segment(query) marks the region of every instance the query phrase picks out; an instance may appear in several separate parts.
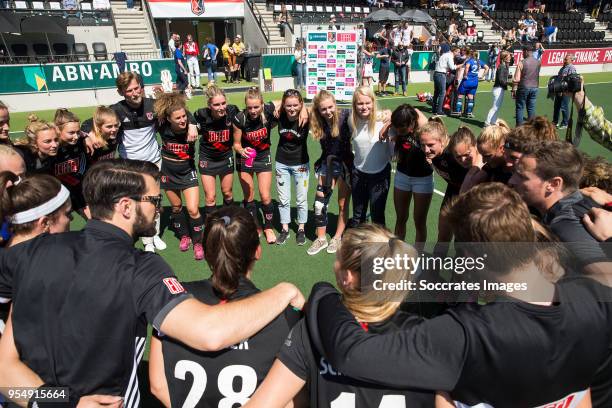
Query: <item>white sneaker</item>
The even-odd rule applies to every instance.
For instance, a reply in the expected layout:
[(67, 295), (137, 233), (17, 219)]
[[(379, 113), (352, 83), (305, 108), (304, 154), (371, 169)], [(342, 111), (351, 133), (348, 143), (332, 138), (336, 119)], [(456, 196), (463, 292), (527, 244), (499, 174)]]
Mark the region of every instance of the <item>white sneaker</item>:
[(318, 238), (313, 241), (311, 246), (309, 247), (307, 251), (308, 255), (314, 255), (321, 251), (322, 250), (328, 247), (328, 242), (326, 238), (320, 239)]
[(333, 238), (330, 241), (326, 251), (328, 252), (326, 253), (332, 254), (336, 253), (339, 248), (341, 244), (341, 239)]
[(144, 246), (144, 250), (147, 252), (150, 252), (155, 253), (155, 246), (152, 244), (148, 244)]
[(156, 250), (163, 250), (167, 248), (167, 246), (165, 242), (157, 235), (156, 234), (153, 238), (153, 244)]

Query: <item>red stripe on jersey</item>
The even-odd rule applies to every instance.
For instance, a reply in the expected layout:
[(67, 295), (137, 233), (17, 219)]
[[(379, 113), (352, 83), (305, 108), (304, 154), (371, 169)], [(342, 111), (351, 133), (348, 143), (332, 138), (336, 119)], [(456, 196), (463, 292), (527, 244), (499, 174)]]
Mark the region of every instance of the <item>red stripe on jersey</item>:
[(164, 284), (168, 289), (171, 294), (178, 294), (186, 292), (184, 288), (177, 279), (178, 278), (171, 277), (173, 278), (164, 278), (163, 281)]
[(365, 332), (369, 332), (369, 326), (367, 322), (359, 322), (360, 325)]

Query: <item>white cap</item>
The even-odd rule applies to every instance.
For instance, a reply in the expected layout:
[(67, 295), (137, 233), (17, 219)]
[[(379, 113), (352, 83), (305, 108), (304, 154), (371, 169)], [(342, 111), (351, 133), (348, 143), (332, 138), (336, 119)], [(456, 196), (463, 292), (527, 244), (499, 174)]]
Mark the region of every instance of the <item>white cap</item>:
[(242, 38), (241, 35), (237, 34), (239, 35), (236, 35), (236, 38), (240, 38), (241, 39)]
[(330, 15), (330, 19), (333, 18), (335, 18), (335, 16), (336, 15), (332, 14)]

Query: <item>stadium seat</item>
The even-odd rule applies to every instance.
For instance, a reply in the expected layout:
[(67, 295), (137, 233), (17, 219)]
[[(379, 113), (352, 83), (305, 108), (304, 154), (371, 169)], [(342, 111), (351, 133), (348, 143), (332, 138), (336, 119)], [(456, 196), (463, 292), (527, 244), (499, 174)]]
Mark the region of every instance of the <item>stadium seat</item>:
[(14, 8), (17, 9), (28, 9), (29, 7), (26, 1), (20, 0), (16, 0), (14, 3)]
[(99, 61), (102, 60), (107, 60), (108, 55), (107, 50), (105, 43), (99, 42), (95, 42), (91, 44), (93, 45), (92, 46), (95, 60)]
[(11, 44), (10, 48), (12, 53), (14, 57), (15, 62), (20, 63), (25, 63), (29, 62), (30, 58), (28, 52), (28, 46), (25, 44), (20, 43), (18, 44)]
[(89, 51), (87, 47), (87, 44), (83, 43), (75, 43), (74, 46), (74, 54), (77, 61), (82, 62), (89, 61)]
[(47, 62), (51, 60), (50, 57), (50, 51), (48, 45), (45, 43), (35, 43), (31, 45), (34, 52), (36, 61), (39, 62)]
[(49, 8), (52, 10), (61, 10), (62, 8), (62, 6), (60, 2), (58, 1), (50, 1), (49, 4)]
[(32, 1), (32, 8), (36, 10), (44, 10), (45, 8), (44, 2), (42, 1)]
[(60, 62), (67, 62), (70, 58), (69, 52), (69, 48), (68, 44), (64, 43), (53, 43), (52, 46), (53, 52), (55, 55), (56, 60)]

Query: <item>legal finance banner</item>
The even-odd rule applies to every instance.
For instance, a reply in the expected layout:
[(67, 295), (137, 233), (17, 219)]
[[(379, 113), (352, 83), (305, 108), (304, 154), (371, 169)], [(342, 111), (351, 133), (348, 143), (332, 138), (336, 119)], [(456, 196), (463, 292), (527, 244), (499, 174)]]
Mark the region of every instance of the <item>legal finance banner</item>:
[(545, 50), (541, 60), (543, 66), (562, 66), (565, 56), (572, 53), (575, 56), (574, 65), (601, 64), (612, 63), (612, 47), (607, 48), (592, 48), (570, 49), (553, 49)]
[(347, 101), (352, 99), (354, 89), (357, 85), (357, 47), (356, 43), (357, 31), (318, 31), (308, 33), (307, 42), (307, 78), (306, 85), (308, 98), (312, 99), (320, 89), (325, 89), (334, 94), (336, 100)]

